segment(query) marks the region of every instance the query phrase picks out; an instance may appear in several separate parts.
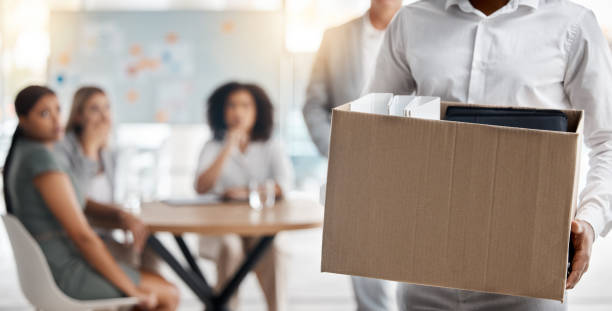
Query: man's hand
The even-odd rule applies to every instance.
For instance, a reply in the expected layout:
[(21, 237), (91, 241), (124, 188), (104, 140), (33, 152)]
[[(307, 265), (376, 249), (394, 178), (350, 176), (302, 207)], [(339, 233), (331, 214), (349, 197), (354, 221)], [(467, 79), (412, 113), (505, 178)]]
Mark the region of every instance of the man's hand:
[(567, 280), (566, 287), (568, 289), (573, 289), (579, 281), (588, 268), (591, 255), (592, 246), (594, 241), (595, 235), (594, 231), (591, 225), (585, 221), (581, 220), (573, 220), (571, 224), (571, 232), (570, 241), (574, 247), (575, 251), (571, 264), (571, 272)]

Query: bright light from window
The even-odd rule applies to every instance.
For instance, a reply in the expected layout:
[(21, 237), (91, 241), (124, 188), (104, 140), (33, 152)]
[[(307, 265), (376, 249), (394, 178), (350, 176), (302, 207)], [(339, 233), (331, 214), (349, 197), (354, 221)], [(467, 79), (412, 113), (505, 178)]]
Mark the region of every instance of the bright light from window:
[(16, 41), (14, 49), (14, 55), (15, 67), (23, 69), (29, 69), (35, 72), (43, 72), (46, 67), (46, 63), (49, 52), (49, 48), (50, 44), (49, 40), (49, 36), (47, 32), (40, 30), (42, 31), (29, 31), (20, 33)]
[(49, 7), (47, 1), (41, 0), (23, 0), (21, 1), (13, 2), (13, 6), (7, 6), (6, 9), (11, 14), (5, 14), (7, 21), (6, 26), (9, 31), (37, 30), (46, 28), (49, 20)]
[(370, 0), (339, 0), (335, 1), (323, 0), (287, 0), (286, 5), (286, 46), (288, 51), (297, 53), (310, 52), (314, 52), (318, 49), (324, 30), (330, 27), (336, 26), (348, 21), (359, 16), (365, 12), (369, 6)]
[(84, 2), (85, 8), (89, 10), (157, 10), (155, 11), (182, 9), (227, 10), (277, 10), (281, 8), (281, 0), (132, 0), (128, 1), (124, 0), (88, 0)]
[[(6, 41), (6, 60), (11, 61), (13, 66), (17, 69), (24, 69), (28, 70), (35, 75), (44, 74), (50, 46), (48, 30), (49, 12), (49, 7), (47, 1), (41, 0), (25, 0), (15, 2), (4, 8), (8, 11), (3, 14), (6, 16), (5, 32), (3, 35)], [(10, 70), (11, 67), (4, 67)]]
[[(310, 53), (318, 50), (325, 29), (342, 24), (365, 13), (370, 4), (371, 0), (286, 0), (286, 47), (288, 51), (296, 53)], [(406, 5), (416, 1), (415, 0), (403, 0), (403, 4)]]

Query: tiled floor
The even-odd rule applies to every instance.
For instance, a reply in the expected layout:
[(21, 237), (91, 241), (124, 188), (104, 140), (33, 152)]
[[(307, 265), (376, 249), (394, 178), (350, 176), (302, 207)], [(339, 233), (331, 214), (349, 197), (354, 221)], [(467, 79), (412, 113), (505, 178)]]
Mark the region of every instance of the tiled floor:
[[(299, 232), (289, 233), (281, 237), (281, 246), (287, 251), (288, 262), (289, 311), (308, 311), (355, 310), (348, 278), (344, 276), (319, 273), (321, 230), (308, 230)], [(591, 269), (577, 289), (569, 292), (570, 311), (612, 311), (612, 237), (599, 240), (596, 244), (591, 265)], [(11, 252), (4, 228), (0, 228), (0, 310), (32, 310), (23, 297), (18, 286)], [(248, 311), (265, 311), (265, 306), (254, 276), (249, 276), (242, 287), (241, 296), (241, 310)], [(181, 310), (202, 310), (202, 306), (183, 285)], [(203, 262), (205, 273), (209, 275), (213, 275), (210, 263)], [(168, 236), (161, 235), (162, 240), (167, 241), (166, 245), (174, 245)], [(188, 244), (194, 244), (194, 237), (188, 237)], [(169, 278), (175, 278), (170, 271), (164, 271)]]

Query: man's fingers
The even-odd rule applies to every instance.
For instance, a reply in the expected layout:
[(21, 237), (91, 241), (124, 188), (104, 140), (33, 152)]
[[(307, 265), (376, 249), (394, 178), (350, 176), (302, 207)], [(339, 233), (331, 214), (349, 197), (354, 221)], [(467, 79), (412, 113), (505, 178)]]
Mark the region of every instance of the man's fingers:
[(571, 224), (571, 231), (572, 233), (580, 235), (581, 234), (584, 232), (584, 228), (583, 227), (580, 223), (575, 220), (573, 220)]
[(566, 285), (566, 289), (573, 289), (577, 283), (580, 279), (581, 278), (581, 274), (578, 273), (580, 272), (574, 271), (573, 270), (568, 278)]
[(571, 289), (579, 282), (583, 274), (587, 271), (589, 264), (592, 244), (594, 240), (594, 232), (590, 224), (581, 220), (574, 220), (571, 224), (571, 242), (575, 252), (571, 265), (571, 273), (567, 280), (567, 284), (566, 288)]
[(580, 252), (576, 254), (575, 259), (573, 262), (572, 270), (574, 269), (574, 265), (579, 272), (584, 273), (588, 268), (588, 263), (589, 257), (584, 254), (584, 252)]
[(575, 254), (572, 264), (572, 271), (569, 276), (567, 282), (567, 288), (572, 289), (579, 281), (588, 268), (588, 257), (582, 252)]
[(583, 272), (583, 269), (579, 266), (581, 265), (578, 261), (574, 261), (572, 264), (572, 270), (568, 278), (566, 286), (569, 289), (573, 289), (576, 284), (577, 284), (581, 277)]

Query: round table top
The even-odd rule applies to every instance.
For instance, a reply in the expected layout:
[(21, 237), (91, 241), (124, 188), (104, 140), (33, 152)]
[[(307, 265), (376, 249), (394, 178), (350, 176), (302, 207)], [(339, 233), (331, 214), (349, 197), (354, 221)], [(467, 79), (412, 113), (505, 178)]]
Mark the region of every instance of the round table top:
[(286, 199), (278, 201), (274, 207), (264, 208), (258, 211), (251, 209), (247, 203), (220, 203), (195, 206), (184, 206), (170, 205), (159, 202), (143, 204), (139, 216), (151, 232), (169, 232), (174, 234), (189, 233), (196, 233), (210, 235), (234, 234), (245, 235), (272, 235), (282, 231), (306, 229), (321, 227), (323, 222), (323, 207), (315, 201), (302, 199)]

